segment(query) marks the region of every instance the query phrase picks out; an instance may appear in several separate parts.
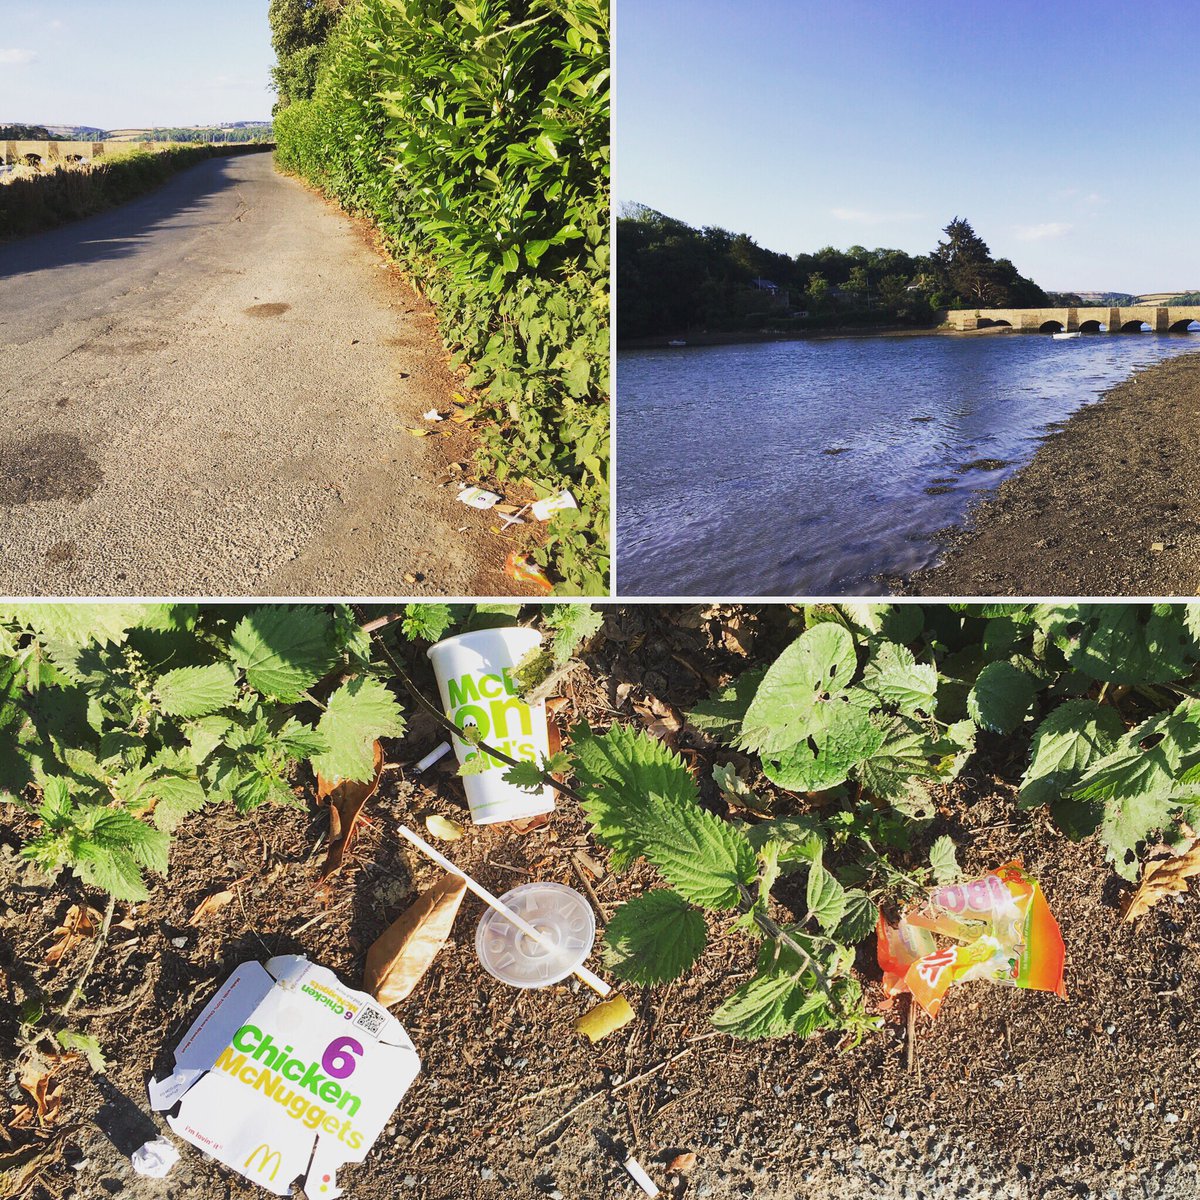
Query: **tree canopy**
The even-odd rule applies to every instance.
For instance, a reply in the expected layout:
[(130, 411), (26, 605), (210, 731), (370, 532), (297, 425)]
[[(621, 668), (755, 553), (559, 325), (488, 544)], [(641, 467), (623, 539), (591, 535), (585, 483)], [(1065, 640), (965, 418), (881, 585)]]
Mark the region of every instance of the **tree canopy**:
[(296, 101), (311, 98), (314, 89), (323, 48), (348, 0), (270, 0), (268, 15), (272, 33), (272, 43), (278, 62), (272, 70), (273, 82), (279, 97), (276, 112)]
[(658, 336), (701, 329), (724, 331), (763, 328), (801, 329), (840, 326), (931, 325), (938, 309), (958, 307), (1026, 307), (1046, 304), (1046, 294), (1006, 259), (993, 260), (989, 247), (965, 219), (955, 217), (943, 231), (945, 237), (929, 255), (912, 255), (899, 249), (853, 246), (843, 251), (830, 246), (792, 256), (761, 248), (750, 236), (711, 226), (697, 229), (645, 206), (631, 204), (622, 211), (617, 230), (618, 335), (622, 338)]

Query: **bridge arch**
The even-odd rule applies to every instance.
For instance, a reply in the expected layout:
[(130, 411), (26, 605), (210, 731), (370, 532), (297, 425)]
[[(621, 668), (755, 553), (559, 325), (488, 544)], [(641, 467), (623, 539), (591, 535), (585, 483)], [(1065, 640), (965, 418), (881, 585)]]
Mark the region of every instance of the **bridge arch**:
[(1085, 333), (1098, 333), (1107, 329), (1106, 324), (1097, 319), (1090, 319), (1079, 322), (1079, 331)]
[(1144, 328), (1150, 328), (1140, 317), (1133, 319), (1123, 321), (1118, 332), (1125, 333), (1134, 332), (1132, 333), (1142, 332)]
[(1065, 327), (1063, 322), (1058, 320), (1046, 320), (1041, 323), (1039, 327), (1039, 332), (1046, 333), (1050, 333), (1063, 332)]
[(1002, 318), (994, 319), (984, 318), (980, 318), (978, 322), (978, 328), (1005, 327), (1012, 328), (1011, 322)]
[(1174, 333), (1179, 333), (1200, 332), (1200, 320), (1193, 318), (1185, 318), (1172, 323), (1169, 328), (1169, 332)]

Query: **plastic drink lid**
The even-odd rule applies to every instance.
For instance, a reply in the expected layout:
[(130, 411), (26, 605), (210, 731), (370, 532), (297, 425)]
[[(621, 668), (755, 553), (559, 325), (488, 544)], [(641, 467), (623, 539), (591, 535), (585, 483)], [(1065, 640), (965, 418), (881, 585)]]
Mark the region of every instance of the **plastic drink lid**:
[(537, 943), (498, 912), (489, 909), (480, 921), (476, 936), (476, 951), (485, 969), (497, 979), (516, 987), (531, 988), (547, 986), (563, 980), (585, 961), (593, 946), (595, 937), (595, 916), (586, 898), (570, 887), (552, 882), (535, 882), (514, 888), (500, 897), (505, 906), (513, 910), (553, 943), (556, 949)]

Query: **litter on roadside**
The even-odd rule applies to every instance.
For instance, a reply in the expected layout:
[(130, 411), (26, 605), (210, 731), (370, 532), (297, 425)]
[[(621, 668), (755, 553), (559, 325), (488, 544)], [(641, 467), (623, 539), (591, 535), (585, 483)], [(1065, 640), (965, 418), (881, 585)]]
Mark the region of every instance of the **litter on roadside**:
[[(931, 889), (925, 902), (907, 910), (894, 928), (880, 914), (877, 925), (877, 954), (888, 996), (909, 992), (931, 1017), (936, 1017), (949, 986), (978, 978), (1008, 986), (1053, 992), (1066, 999), (1063, 971), (1065, 951), (1061, 933), (1037, 882), (1025, 873), (1019, 861), (1011, 862), (975, 880)], [(939, 948), (935, 934), (951, 941)]]
[(631, 1155), (624, 1162), (624, 1167), (646, 1195), (653, 1198), (660, 1194), (660, 1190), (636, 1158)]
[(367, 994), (344, 987), (334, 974), (298, 955), (241, 964), (208, 1002), (177, 1047), (173, 1074), (149, 1084), (150, 1105), (157, 1110), (180, 1109), (167, 1121), (176, 1134), (246, 1178), (279, 1196), (290, 1194), (293, 1181), (303, 1174), (305, 1194), (315, 1200), (337, 1200), (336, 1172), (345, 1162), (362, 1162), (421, 1068), (417, 1052), (400, 1023)]
[(364, 988), (380, 1003), (389, 1007), (407, 998), (423, 977), (449, 936), (467, 886), (460, 877), (447, 873), (428, 889), (372, 944), (367, 953), (364, 976)]
[(465, 486), (458, 494), (458, 501), (470, 507), (483, 511), (490, 509), (502, 501), (502, 497), (495, 493), (473, 486)]
[(631, 1022), (635, 1016), (634, 1010), (624, 996), (617, 995), (613, 999), (600, 1003), (575, 1020), (574, 1027), (578, 1033), (588, 1038), (591, 1043), (595, 1044), (604, 1037)]
[[(585, 897), (570, 887), (552, 882), (534, 882), (513, 888), (498, 899), (506, 911), (490, 910), (483, 915), (477, 928), (475, 943), (476, 952), (483, 966), (494, 977), (517, 988), (540, 988), (562, 981), (581, 967), (593, 948), (595, 937), (595, 917)], [(539, 931), (541, 938), (535, 943), (511, 920), (514, 912)]]
[(131, 1155), (131, 1166), (135, 1173), (146, 1177), (158, 1179), (165, 1178), (178, 1161), (180, 1156), (179, 1150), (165, 1138), (160, 1137), (145, 1143)]
[(530, 506), (535, 517), (542, 522), (548, 521), (556, 512), (577, 509), (578, 505), (572, 494), (567, 490), (556, 496), (543, 499), (534, 503)]
[[(526, 937), (543, 948), (552, 956), (563, 958), (576, 955), (577, 951), (568, 947), (560, 947), (555, 937), (543, 933), (516, 910), (510, 907), (432, 847), (406, 826), (400, 825), (398, 832), (427, 857), (448, 872), (462, 879), (468, 889), (492, 909), (513, 924)], [(558, 978), (573, 974), (604, 998), (611, 994), (611, 986), (581, 964), (586, 952), (575, 966)], [(563, 888), (569, 893), (573, 889)]]
[(539, 566), (526, 554), (515, 551), (511, 551), (506, 560), (505, 567), (506, 574), (518, 583), (531, 583), (547, 593), (553, 592), (554, 585)]
[(433, 765), (450, 752), (452, 748), (450, 742), (442, 742), (417, 762), (412, 769), (413, 774), (420, 774)]
[[(450, 637), (430, 647), (428, 654), (433, 666), (445, 715), (460, 731), (474, 730), (480, 739), (515, 761), (535, 763), (549, 756), (549, 732), (544, 700), (531, 705), (522, 699), (512, 674), (526, 655), (542, 644), (540, 632), (521, 626), (474, 631)], [(554, 810), (554, 791), (549, 787), (529, 790), (504, 781), (509, 765), (491, 757), (464, 736), (454, 736), (453, 744), (459, 763), (474, 768), (487, 764), (483, 770), (462, 777), (473, 823), (486, 824), (525, 818)]]

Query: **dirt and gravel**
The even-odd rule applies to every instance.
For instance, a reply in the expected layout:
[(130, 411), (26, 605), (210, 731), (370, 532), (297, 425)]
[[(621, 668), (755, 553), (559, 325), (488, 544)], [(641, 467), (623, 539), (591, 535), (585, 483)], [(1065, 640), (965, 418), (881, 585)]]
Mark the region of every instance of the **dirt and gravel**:
[[(270, 153), (217, 158), (182, 172), (155, 193), (102, 215), (0, 247), (0, 595), (496, 595), (520, 590), (502, 570), (506, 545), (490, 533), (488, 516), (460, 506), (445, 481), (451, 462), (470, 463), (472, 435), (459, 425), (424, 423), (426, 411), (450, 412), (456, 387), (429, 306), (404, 284), (361, 226), (273, 167)], [(451, 438), (411, 436), (413, 427), (453, 432)]]
[(1032, 461), (973, 512), (965, 528), (944, 534), (947, 550), (942, 562), (892, 586), (898, 594), (937, 596), (1192, 596), (1200, 594), (1200, 489), (1192, 449), (1200, 435), (1200, 355), (1188, 355), (1147, 367), (1074, 415), (1040, 447)]
[[(968, 871), (982, 871), (1018, 856), (1040, 880), (1066, 939), (1069, 999), (972, 983), (953, 990), (937, 1022), (919, 1022), (914, 1071), (905, 1072), (903, 1004), (888, 1012), (886, 1029), (854, 1049), (838, 1050), (833, 1036), (742, 1044), (712, 1032), (707, 1015), (753, 968), (747, 938), (721, 923), (700, 967), (672, 986), (627, 990), (639, 1019), (593, 1048), (573, 1033), (570, 1023), (594, 1001), (571, 986), (518, 993), (486, 975), (475, 957), (472, 937), (483, 906), (468, 895), (449, 943), (414, 994), (394, 1010), (423, 1056), (422, 1073), (363, 1165), (346, 1168), (338, 1180), (358, 1200), (542, 1197), (634, 1197), (640, 1194), (620, 1163), (632, 1151), (670, 1198), (1013, 1200), (1194, 1200), (1200, 1196), (1200, 1017), (1200, 897), (1197, 889), (1159, 905), (1132, 927), (1118, 920), (1119, 883), (1094, 842), (1071, 844), (1040, 814), (1017, 811), (1013, 796), (1029, 745), (1015, 737), (988, 739), (969, 774), (942, 792), (928, 838), (950, 832)], [(407, 740), (387, 746), (392, 769), (347, 866), (324, 887), (318, 885), (325, 817), (312, 810), (265, 810), (243, 819), (219, 810), (189, 819), (175, 840), (169, 881), (157, 884), (147, 904), (117, 907), (117, 924), (77, 1004), (76, 1022), (99, 1039), (111, 1063), (102, 1079), (80, 1062), (61, 1067), (62, 1112), (44, 1131), (14, 1121), (26, 1098), (10, 1073), (0, 1080), (0, 1162), (11, 1146), (42, 1145), (50, 1161), (25, 1200), (128, 1196), (133, 1200), (250, 1197), (266, 1194), (187, 1147), (169, 1179), (157, 1183), (131, 1174), (129, 1152), (165, 1126), (147, 1110), (146, 1082), (170, 1069), (172, 1047), (213, 990), (239, 962), (285, 952), (305, 953), (358, 985), (367, 946), (437, 872), (402, 847), (394, 828), (431, 810), (462, 818), (460, 782), (444, 767), (416, 781), (408, 768), (439, 736), (418, 716)], [(703, 620), (697, 610), (642, 607), (610, 613), (600, 639), (565, 686), (558, 721), (640, 721), (633, 706), (653, 697), (685, 708), (751, 659), (767, 662), (789, 639), (784, 609)], [(59, 1002), (91, 951), (82, 943), (56, 968), (44, 962), (53, 931), (72, 902), (102, 901), (66, 877), (52, 887), (25, 870), (13, 853), (28, 826), (0, 809), (0, 983), (0, 1054), (11, 1059), (23, 1005)], [(505, 825), (470, 829), (451, 854), (496, 892), (538, 877), (580, 887), (576, 851), (606, 862), (575, 806), (564, 800), (548, 824), (524, 835)], [(591, 880), (602, 919), (654, 879), (638, 867)], [(714, 763), (743, 759), (684, 729), (679, 745), (705, 781)], [(188, 923), (203, 898), (229, 886), (236, 897), (196, 925)], [(878, 971), (868, 944), (857, 959), (873, 1007), (879, 1004)], [(697, 1156), (688, 1170), (668, 1169), (685, 1152)]]

